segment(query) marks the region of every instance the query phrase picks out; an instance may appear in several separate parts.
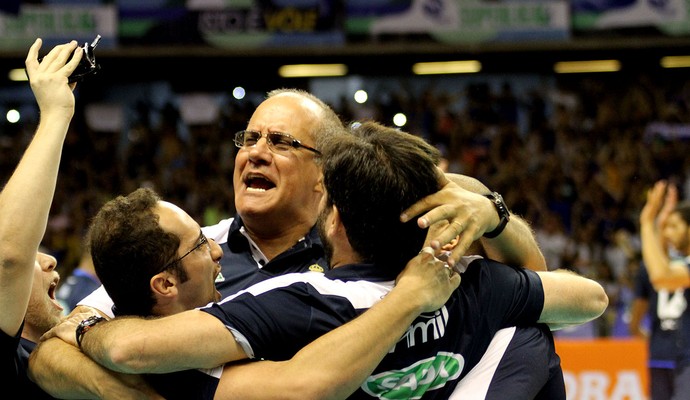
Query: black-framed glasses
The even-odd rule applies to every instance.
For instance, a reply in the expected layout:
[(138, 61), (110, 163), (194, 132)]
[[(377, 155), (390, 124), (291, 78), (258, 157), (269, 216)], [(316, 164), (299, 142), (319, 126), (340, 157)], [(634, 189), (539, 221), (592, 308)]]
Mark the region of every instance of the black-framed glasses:
[(171, 262), (165, 265), (158, 273), (164, 271), (173, 265), (179, 262), (196, 250), (202, 247), (203, 245), (207, 245), (209, 252), (210, 250), (210, 245), (208, 244), (208, 240), (206, 236), (200, 231), (199, 237), (195, 246), (184, 254)]
[(275, 132), (271, 132), (264, 134), (260, 132), (248, 130), (244, 130), (236, 133), (234, 139), (235, 144), (238, 148), (255, 146), (262, 137), (266, 138), (269, 149), (275, 152), (287, 152), (294, 149), (303, 148), (320, 156), (321, 152), (314, 148), (303, 144), (292, 136), (285, 133)]

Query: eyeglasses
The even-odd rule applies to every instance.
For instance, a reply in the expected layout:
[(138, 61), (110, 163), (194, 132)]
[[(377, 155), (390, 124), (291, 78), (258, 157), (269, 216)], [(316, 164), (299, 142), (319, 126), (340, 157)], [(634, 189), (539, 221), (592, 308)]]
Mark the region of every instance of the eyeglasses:
[(278, 153), (291, 151), (293, 149), (303, 148), (312, 152), (320, 156), (321, 152), (316, 149), (303, 144), (298, 140), (288, 134), (277, 132), (270, 132), (265, 134), (256, 131), (244, 130), (236, 133), (234, 140), (235, 144), (238, 148), (255, 146), (262, 137), (265, 137), (270, 150)]
[(167, 269), (171, 266), (181, 261), (187, 256), (204, 245), (206, 245), (209, 252), (211, 251), (210, 245), (208, 244), (208, 240), (206, 236), (200, 231), (199, 237), (195, 246), (180, 257), (169, 263), (164, 266), (159, 272), (165, 271)]

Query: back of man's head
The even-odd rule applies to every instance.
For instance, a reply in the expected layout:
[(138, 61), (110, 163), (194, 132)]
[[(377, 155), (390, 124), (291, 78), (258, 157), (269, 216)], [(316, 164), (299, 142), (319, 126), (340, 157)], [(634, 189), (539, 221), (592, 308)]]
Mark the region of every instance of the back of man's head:
[(422, 198), (437, 191), (438, 185), (436, 165), (439, 159), (438, 150), (419, 137), (373, 122), (366, 122), (354, 126), (349, 134), (322, 143), (324, 152), (323, 163), (324, 181), (329, 206), (334, 204), (339, 212), (352, 248), (367, 262), (371, 262), (397, 273), (422, 247), (427, 231), (417, 227), (416, 218), (405, 224), (401, 223), (399, 217), (403, 210)]
[(93, 219), (89, 229), (88, 242), (97, 275), (114, 303), (118, 315), (151, 315), (155, 303), (150, 286), (150, 278), (160, 272), (170, 260), (175, 259), (180, 242), (177, 236), (162, 229), (159, 224), (159, 218), (154, 209), (161, 198), (151, 189), (140, 188), (126, 196), (120, 196), (106, 203)]

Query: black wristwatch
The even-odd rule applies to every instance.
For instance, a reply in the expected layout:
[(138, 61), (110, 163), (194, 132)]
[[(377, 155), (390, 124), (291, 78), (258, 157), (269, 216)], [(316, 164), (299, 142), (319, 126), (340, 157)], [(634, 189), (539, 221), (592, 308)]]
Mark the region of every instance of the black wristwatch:
[(510, 217), (510, 213), (504, 201), (502, 196), (496, 192), (491, 193), (484, 196), (491, 200), (495, 207), (500, 219), (500, 221), (496, 228), (490, 232), (484, 233), (483, 237), (490, 238), (494, 238), (502, 233), (508, 222)]
[(92, 316), (80, 322), (76, 329), (76, 341), (79, 347), (81, 347), (82, 338), (85, 333), (95, 325), (101, 322), (106, 321), (106, 318), (99, 316)]

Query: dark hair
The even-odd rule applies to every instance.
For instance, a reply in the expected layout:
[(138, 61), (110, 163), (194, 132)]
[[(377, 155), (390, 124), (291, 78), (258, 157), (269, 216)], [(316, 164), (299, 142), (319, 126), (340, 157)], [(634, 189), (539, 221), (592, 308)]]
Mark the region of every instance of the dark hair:
[[(272, 90), (268, 92), (266, 98), (271, 98), (275, 96), (288, 93), (302, 97), (313, 102), (320, 108), (321, 112), (320, 118), (315, 125), (314, 131), (309, 133), (315, 144), (315, 148), (320, 150), (320, 143), (325, 140), (329, 141), (332, 136), (343, 134), (344, 123), (336, 112), (326, 103), (314, 95), (304, 90), (292, 88), (281, 88)], [(318, 164), (320, 161), (320, 157), (316, 157), (315, 160)]]
[(352, 128), (351, 133), (323, 143), (323, 170), (328, 206), (336, 205), (346, 229), (348, 238), (354, 250), (362, 257), (364, 262), (371, 262), (397, 273), (422, 247), (427, 231), (418, 227), (415, 218), (406, 224), (401, 223), (399, 217), (402, 211), (420, 199), (439, 190), (436, 165), (440, 157), (438, 150), (421, 138), (374, 122), (365, 122)]
[[(126, 196), (120, 196), (106, 203), (98, 212), (91, 222), (88, 234), (88, 241), (96, 272), (105, 289), (113, 301), (118, 314), (146, 316), (151, 315), (155, 301), (150, 288), (150, 277), (165, 269), (164, 266), (176, 259), (180, 241), (175, 234), (164, 231), (159, 224), (159, 216), (153, 212), (160, 198), (152, 189), (140, 188)], [(187, 280), (184, 271), (179, 262), (169, 265), (182, 279)]]

